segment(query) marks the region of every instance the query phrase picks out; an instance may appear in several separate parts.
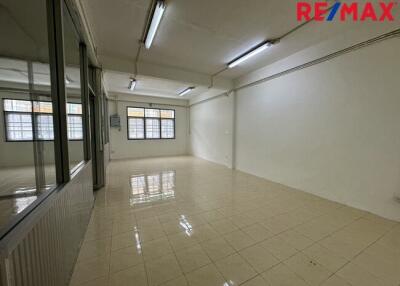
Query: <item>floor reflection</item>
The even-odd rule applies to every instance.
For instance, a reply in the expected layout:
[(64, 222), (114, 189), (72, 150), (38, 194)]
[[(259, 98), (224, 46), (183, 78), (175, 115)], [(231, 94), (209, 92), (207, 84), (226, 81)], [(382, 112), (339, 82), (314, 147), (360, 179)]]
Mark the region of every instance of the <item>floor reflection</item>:
[(20, 213), (25, 209), (37, 199), (37, 196), (22, 196), (24, 197), (19, 197), (11, 199), (0, 199), (0, 225), (1, 227), (8, 223), (12, 217)]
[(49, 164), (45, 166), (45, 175), (46, 184), (37, 192), (35, 177), (35, 167), (33, 166), (16, 167), (8, 168), (0, 168), (0, 226), (1, 232), (3, 227), (7, 224), (16, 216), (26, 209), (30, 205), (37, 200), (40, 195), (52, 189), (56, 186), (55, 181), (56, 181), (55, 176), (54, 165)]
[(141, 242), (139, 234), (139, 231), (137, 227), (135, 225), (134, 229), (134, 233), (135, 243), (138, 255), (142, 253)]
[(180, 226), (184, 229), (185, 233), (187, 236), (191, 236), (193, 233), (193, 228), (191, 224), (189, 222), (185, 216), (186, 215), (181, 215), (179, 221)]
[(131, 192), (131, 196), (130, 201), (131, 205), (141, 204), (146, 203), (160, 201), (170, 199), (175, 197), (175, 183), (176, 171), (164, 171), (160, 173), (151, 174), (147, 175), (135, 175), (130, 178)]

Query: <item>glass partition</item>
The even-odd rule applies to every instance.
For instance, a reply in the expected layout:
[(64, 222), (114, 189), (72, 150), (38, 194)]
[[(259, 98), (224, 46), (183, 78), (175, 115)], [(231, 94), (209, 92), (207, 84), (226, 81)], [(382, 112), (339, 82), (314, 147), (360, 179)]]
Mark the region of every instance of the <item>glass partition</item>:
[(65, 74), (67, 108), (68, 142), (70, 169), (72, 172), (76, 166), (84, 160), (84, 144), (83, 140), (84, 136), (83, 131), (82, 101), (81, 81), (80, 40), (67, 7), (64, 3), (63, 15), (64, 35)]
[(1, 21), (0, 30), (0, 105), (0, 142), (0, 229), (14, 220), (17, 215), (23, 211), (49, 190), (54, 188), (56, 184), (52, 106), (47, 23), (46, 0), (31, 1), (13, 0), (15, 1), (0, 0), (0, 17)]

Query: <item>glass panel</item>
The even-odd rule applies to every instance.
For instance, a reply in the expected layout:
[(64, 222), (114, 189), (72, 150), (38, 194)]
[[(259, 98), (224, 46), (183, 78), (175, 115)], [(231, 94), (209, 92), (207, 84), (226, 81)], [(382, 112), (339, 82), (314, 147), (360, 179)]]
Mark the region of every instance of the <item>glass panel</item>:
[(70, 114), (78, 114), (82, 115), (82, 104), (79, 104), (67, 103), (67, 113)]
[(131, 117), (144, 117), (144, 108), (133, 108), (129, 107), (128, 110), (128, 116)]
[(162, 119), (161, 122), (161, 137), (167, 139), (171, 139), (175, 137), (174, 130), (175, 132), (174, 123), (175, 121), (172, 119)]
[[(19, 214), (25, 211), (39, 197), (55, 187), (56, 183), (54, 157), (54, 141), (32, 140), (36, 138), (48, 139), (53, 136), (53, 125), (51, 113), (52, 109), (52, 96), (51, 91), (47, 21), (46, 0), (30, 1), (15, 0), (11, 1), (0, 0), (0, 97), (1, 101), (0, 110), (0, 234), (7, 230), (15, 222), (19, 220)], [(14, 92), (6, 91), (12, 87)], [(40, 112), (34, 116), (33, 111)]]
[(40, 115), (36, 115), (37, 131), (37, 138), (40, 140), (54, 140), (53, 118), (53, 116), (52, 115), (48, 115), (38, 114)]
[(144, 119), (138, 118), (130, 118), (129, 117), (128, 122), (129, 139), (144, 139)]
[(74, 116), (70, 114), (78, 115), (82, 114), (82, 98), (80, 78), (80, 41), (78, 35), (67, 7), (64, 3), (63, 9), (64, 35), (65, 63), (65, 72), (66, 76), (65, 80), (66, 84), (68, 123), (68, 138), (69, 140), (68, 145), (69, 151), (70, 171), (77, 165), (84, 160), (84, 154), (83, 150), (84, 146), (82, 141), (83, 135), (82, 116)]
[(7, 141), (29, 141), (33, 139), (32, 124), (32, 118), (31, 114), (17, 113), (7, 113), (6, 115)]
[(52, 113), (53, 111), (52, 106), (52, 102), (34, 101), (33, 104), (33, 112), (42, 113)]
[(174, 118), (175, 116), (175, 111), (173, 110), (161, 110), (161, 117), (164, 118)]
[(158, 119), (146, 119), (146, 138), (149, 139), (159, 139), (160, 137), (160, 120)]
[(147, 109), (146, 107), (145, 112), (145, 116), (148, 117), (158, 117), (156, 118), (160, 117), (160, 110), (156, 109)]
[(31, 101), (24, 100), (20, 100), (4, 99), (4, 111), (26, 112), (31, 112), (32, 110), (32, 105)]
[(68, 115), (68, 139), (71, 140), (82, 140), (83, 138), (83, 131), (82, 120), (82, 116), (76, 115)]

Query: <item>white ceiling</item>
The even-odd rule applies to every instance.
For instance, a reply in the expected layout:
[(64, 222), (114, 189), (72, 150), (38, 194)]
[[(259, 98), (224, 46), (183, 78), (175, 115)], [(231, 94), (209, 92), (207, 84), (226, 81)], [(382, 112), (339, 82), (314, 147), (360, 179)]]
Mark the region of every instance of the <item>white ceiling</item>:
[[(205, 0), (199, 1), (177, 0), (168, 0), (167, 8), (151, 49), (145, 51), (141, 54), (140, 61), (175, 67), (210, 75), (224, 68), (225, 64), (255, 45), (265, 40), (278, 37), (300, 24), (296, 21), (296, 1), (290, 0)], [(100, 59), (105, 56), (134, 62), (139, 42), (144, 27), (150, 0), (82, 0), (89, 24), (92, 30)], [(223, 76), (229, 78), (235, 78), (325, 39), (335, 33), (342, 31), (345, 27), (331, 25), (316, 32), (310, 33), (300, 41), (273, 49), (246, 63), (237, 68), (224, 72)]]
[[(167, 0), (167, 8), (150, 51), (143, 49), (139, 61), (139, 76), (141, 72), (141, 66), (150, 64), (162, 68), (168, 67), (202, 75), (209, 76), (225, 67), (227, 63), (253, 46), (267, 39), (277, 38), (299, 25), (296, 18), (296, 0), (290, 0), (185, 0)], [(79, 0), (82, 4), (97, 47), (99, 59), (105, 69), (116, 70), (125, 72), (125, 80), (120, 76), (108, 74), (106, 80), (112, 91), (119, 92), (125, 91), (131, 75), (139, 43), (145, 23), (147, 13), (151, 0)], [(335, 20), (334, 22), (312, 22), (284, 39), (280, 43), (237, 67), (223, 72), (217, 77), (232, 80), (298, 52), (332, 38), (351, 29), (357, 29), (361, 26), (350, 21), (343, 23)], [(161, 94), (171, 96), (180, 88), (192, 84), (183, 79), (173, 82), (144, 78), (142, 87), (139, 80), (138, 90), (154, 95)], [(362, 23), (363, 27), (373, 28), (383, 23), (370, 24)], [(206, 86), (204, 82), (197, 92)]]
[[(232, 84), (232, 80), (310, 47), (342, 34), (350, 29), (361, 30), (374, 30), (377, 26), (390, 25), (386, 23), (364, 23), (354, 24), (350, 21), (344, 24), (339, 21), (311, 23), (287, 37), (275, 46), (233, 69), (228, 70), (220, 74), (213, 89), (208, 89), (211, 75), (225, 67), (226, 63), (255, 45), (267, 39), (276, 38), (297, 26), (295, 11), (297, 0), (167, 0), (167, 8), (151, 50), (143, 50), (140, 57), (137, 89), (133, 92), (128, 90), (129, 79), (132, 75), (135, 58), (151, 0), (75, 0), (81, 2), (97, 47), (98, 56), (105, 70), (105, 82), (110, 92), (181, 98), (176, 94), (189, 86), (196, 86), (196, 90), (182, 99), (186, 99), (202, 94), (216, 94), (229, 89)], [(34, 62), (34, 84), (49, 85), (48, 65), (39, 63), (48, 62), (48, 53), (44, 1), (38, 6), (32, 3), (9, 0), (0, 0), (0, 34), (13, 39), (0, 45), (0, 55), (15, 58), (28, 58)], [(0, 61), (0, 80), (18, 83), (27, 83), (26, 62), (7, 62), (3, 57)], [(69, 87), (79, 86), (79, 72), (74, 68), (67, 68), (67, 75), (72, 80)], [(395, 9), (395, 15), (400, 12), (399, 4)], [(398, 27), (398, 21), (390, 24)]]

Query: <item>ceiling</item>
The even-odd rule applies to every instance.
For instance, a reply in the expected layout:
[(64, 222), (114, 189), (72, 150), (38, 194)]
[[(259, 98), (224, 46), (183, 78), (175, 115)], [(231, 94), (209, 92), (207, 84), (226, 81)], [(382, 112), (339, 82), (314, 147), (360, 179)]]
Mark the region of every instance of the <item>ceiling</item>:
[(46, 19), (46, 5), (45, 1), (26, 1), (4, 0), (0, 0), (0, 39), (8, 39), (1, 42), (0, 47), (0, 54), (2, 57), (21, 58), (44, 62), (48, 61), (48, 47), (47, 36), (48, 38)]
[[(294, 28), (299, 24), (296, 19), (296, 1), (292, 0), (205, 0), (199, 1), (177, 0), (168, 0), (167, 8), (152, 46), (150, 50), (145, 50), (141, 53), (139, 61), (174, 67), (204, 74), (210, 75), (224, 68), (227, 63), (250, 48), (267, 39), (277, 38)], [(94, 38), (100, 60), (107, 57), (125, 61), (134, 62), (146, 20), (147, 13), (151, 0), (81, 0)], [(301, 41), (293, 35), (283, 41), (277, 46), (236, 68), (224, 72), (221, 76), (233, 79), (285, 57), (307, 47), (327, 39), (333, 35), (344, 31), (349, 26), (317, 23), (316, 27), (305, 27), (301, 34)]]
[[(112, 71), (105, 71), (103, 79), (104, 79), (106, 89), (111, 93), (117, 93), (141, 95), (172, 98), (187, 99), (197, 96), (209, 91), (208, 86), (201, 86), (197, 85), (193, 91), (186, 95), (180, 97), (179, 93), (192, 85), (187, 83), (154, 77), (141, 75), (136, 76), (137, 84), (134, 91), (130, 91), (128, 88), (131, 78), (130, 74)], [(217, 94), (223, 92), (223, 90), (212, 88), (212, 91)]]
[[(263, 41), (279, 37), (299, 25), (296, 18), (296, 0), (203, 0), (199, 1), (177, 0), (166, 0), (167, 7), (150, 51), (143, 48), (140, 55), (138, 75), (141, 74), (141, 65), (151, 64), (161, 67), (169, 67), (208, 76), (208, 77), (224, 68), (228, 62)], [(128, 84), (126, 78), (132, 73), (135, 60), (151, 0), (79, 0), (82, 5), (97, 48), (98, 57), (104, 68), (126, 72), (124, 81), (118, 81), (109, 84), (115, 90), (119, 90)], [(278, 44), (235, 68), (224, 71), (217, 77), (232, 80), (305, 49), (344, 33), (350, 29), (358, 29), (361, 25), (350, 21), (343, 23), (335, 20), (334, 22), (312, 22), (286, 37)], [(167, 87), (164, 94), (172, 94), (185, 85), (178, 80), (172, 84), (168, 82), (159, 85), (156, 89)], [(110, 81), (115, 76), (109, 75), (105, 77)], [(382, 23), (368, 24), (371, 28)], [(111, 62), (118, 63), (111, 66), (107, 64)], [(121, 84), (117, 87), (117, 82)]]
[[(361, 24), (334, 22), (311, 23), (291, 34), (273, 47), (236, 67), (223, 72), (214, 80), (214, 89), (207, 89), (211, 82), (211, 75), (224, 68), (229, 61), (266, 39), (276, 38), (289, 31), (298, 25), (295, 14), (296, 0), (167, 0), (167, 8), (152, 46), (150, 50), (142, 49), (138, 66), (138, 84), (134, 93), (128, 90), (129, 79), (134, 73), (134, 64), (151, 0), (78, 0), (83, 8), (87, 22), (94, 39), (97, 54), (105, 72), (104, 76), (107, 87), (110, 92), (181, 98), (176, 94), (189, 86), (196, 86), (195, 90), (183, 99), (202, 94), (211, 94), (229, 90), (233, 84), (232, 80), (305, 49), (341, 35), (350, 29), (360, 30)], [(40, 1), (42, 6), (36, 6), (29, 1), (23, 4), (18, 1), (0, 0), (0, 37), (13, 39), (0, 45), (0, 54), (7, 57), (29, 59), (35, 62), (47, 63), (48, 59), (47, 34), (44, 14), (40, 15), (35, 11), (45, 11), (44, 1)], [(1, 75), (2, 79), (15, 77), (15, 81), (25, 81), (26, 76), (20, 71), (11, 71), (4, 68), (16, 68), (3, 62)], [(72, 67), (67, 72), (74, 83), (78, 83), (79, 79)], [(36, 75), (43, 85), (47, 80), (47, 70)], [(383, 25), (379, 22), (371, 24), (362, 23), (363, 29), (373, 30), (376, 25)], [(400, 8), (396, 6), (396, 14)]]

